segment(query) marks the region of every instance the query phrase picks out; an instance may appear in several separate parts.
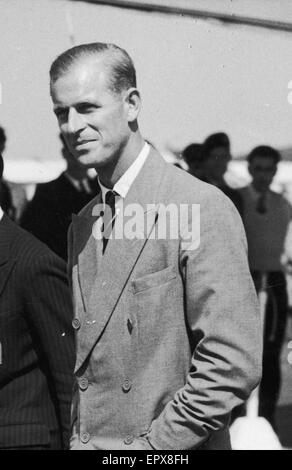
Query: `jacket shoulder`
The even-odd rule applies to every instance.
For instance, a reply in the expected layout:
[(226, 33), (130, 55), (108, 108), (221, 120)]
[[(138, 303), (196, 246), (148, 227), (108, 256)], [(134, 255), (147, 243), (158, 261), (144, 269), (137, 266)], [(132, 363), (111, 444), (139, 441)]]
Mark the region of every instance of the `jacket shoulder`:
[(180, 200), (180, 202), (184, 202), (195, 203), (205, 205), (210, 203), (218, 205), (218, 204), (229, 205), (231, 200), (219, 189), (213, 185), (202, 181), (185, 171), (178, 168), (171, 164), (167, 164), (167, 170), (166, 175), (167, 187), (170, 188), (168, 199), (174, 201)]
[(92, 214), (92, 212), (95, 206), (100, 203), (100, 198), (98, 194), (97, 196), (87, 203), (78, 214), (78, 216), (91, 216)]

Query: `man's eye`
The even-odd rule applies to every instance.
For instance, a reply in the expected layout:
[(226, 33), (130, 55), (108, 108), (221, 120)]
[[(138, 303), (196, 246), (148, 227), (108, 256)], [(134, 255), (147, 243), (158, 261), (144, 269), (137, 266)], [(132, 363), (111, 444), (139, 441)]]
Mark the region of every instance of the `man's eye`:
[(56, 109), (55, 114), (58, 119), (63, 119), (65, 118), (67, 114), (66, 110), (57, 110)]
[(96, 108), (96, 106), (85, 104), (87, 105), (80, 105), (78, 108), (78, 112), (82, 113), (83, 114), (89, 113), (94, 111)]

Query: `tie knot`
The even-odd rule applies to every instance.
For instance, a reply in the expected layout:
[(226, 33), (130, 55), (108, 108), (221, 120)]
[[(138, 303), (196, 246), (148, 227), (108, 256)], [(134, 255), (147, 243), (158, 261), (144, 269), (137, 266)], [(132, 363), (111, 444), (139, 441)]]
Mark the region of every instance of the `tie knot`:
[(103, 254), (105, 250), (107, 245), (108, 239), (112, 231), (115, 221), (115, 199), (118, 194), (114, 191), (110, 190), (106, 192), (105, 199), (105, 204), (103, 218), (103, 229), (102, 227), (103, 235)]
[(118, 194), (114, 191), (110, 190), (106, 192), (105, 199), (105, 205), (107, 205), (111, 207), (111, 208), (115, 206), (115, 199)]

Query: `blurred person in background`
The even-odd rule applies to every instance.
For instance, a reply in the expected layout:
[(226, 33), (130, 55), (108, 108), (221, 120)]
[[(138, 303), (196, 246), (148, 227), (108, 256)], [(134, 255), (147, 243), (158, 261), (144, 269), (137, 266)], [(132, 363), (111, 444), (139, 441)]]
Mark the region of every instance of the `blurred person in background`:
[(202, 163), (201, 158), (202, 145), (198, 143), (192, 143), (189, 145), (183, 150), (182, 155), (184, 160), (188, 166), (188, 172), (194, 176), (200, 179), (203, 177)]
[[(248, 244), (249, 265), (257, 291), (266, 287), (267, 297), (265, 316), (264, 339), (263, 374), (260, 390), (260, 397), (259, 414), (269, 420), (272, 426), (276, 429), (275, 418), (276, 405), (279, 397), (281, 380), (280, 371), (280, 358), (287, 320), (288, 304), (286, 281), (284, 272), (283, 259), (291, 260), (285, 242), (292, 215), (292, 209), (289, 203), (282, 195), (272, 191), (270, 187), (277, 170), (277, 166), (281, 158), (279, 152), (270, 146), (258, 146), (251, 151), (247, 158), (249, 172), (252, 178), (251, 184), (239, 190), (243, 203), (243, 220), (247, 236)], [(263, 283), (264, 277), (266, 280), (264, 287)]]
[(65, 260), (67, 260), (67, 234), (71, 219), (72, 213), (77, 214), (91, 199), (97, 195), (99, 189), (96, 172), (94, 172), (89, 175), (86, 169), (70, 154), (61, 135), (60, 137), (63, 143), (62, 152), (63, 156), (67, 163), (67, 168), (56, 180), (38, 185), (34, 197), (27, 205), (21, 217), (20, 222), (21, 227), (28, 231), (45, 243), (57, 254)]
[[(65, 263), (53, 253), (42, 243), (16, 225), (3, 211), (0, 205), (0, 449), (19, 450), (47, 450), (64, 449), (68, 447), (70, 424), (70, 408), (72, 392), (74, 360), (74, 344), (72, 322), (72, 303), (67, 281)], [(0, 153), (0, 178), (3, 170), (3, 161)]]
[[(1, 175), (0, 182), (0, 202), (2, 209), (9, 217), (13, 219), (15, 211), (12, 202), (11, 194), (8, 186), (3, 180), (3, 179)], [(4, 130), (1, 126), (0, 129), (0, 154), (2, 155), (5, 149), (6, 143), (6, 135)], [(3, 175), (3, 168), (0, 168), (0, 172), (2, 176)], [(1, 156), (1, 160), (2, 162), (2, 158)]]
[(242, 204), (240, 194), (234, 189), (227, 185), (224, 176), (227, 170), (229, 161), (231, 160), (230, 149), (230, 141), (226, 133), (221, 132), (213, 134), (207, 137), (202, 145), (200, 159), (200, 179), (216, 186), (230, 199), (236, 207), (240, 214), (242, 213)]

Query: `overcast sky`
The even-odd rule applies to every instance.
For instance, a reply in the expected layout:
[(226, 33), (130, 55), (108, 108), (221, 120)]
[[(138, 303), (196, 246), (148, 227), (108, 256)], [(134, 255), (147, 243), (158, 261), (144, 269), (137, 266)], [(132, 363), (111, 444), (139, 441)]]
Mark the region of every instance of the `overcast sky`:
[[(59, 157), (58, 130), (49, 97), (48, 84), (48, 70), (51, 62), (58, 53), (71, 46), (69, 33), (73, 31), (75, 44), (96, 41), (113, 42), (127, 49), (133, 58), (137, 69), (139, 87), (142, 91), (143, 103), (140, 124), (143, 134), (161, 149), (169, 147), (179, 149), (191, 142), (201, 141), (211, 132), (222, 130), (231, 135), (233, 154), (242, 154), (259, 144), (269, 144), (280, 148), (292, 145), (292, 105), (288, 103), (288, 84), (292, 79), (292, 33), (285, 33), (244, 26), (227, 26), (215, 21), (206, 21), (180, 17), (129, 11), (97, 5), (59, 0), (0, 0), (1, 9), (0, 24), (0, 80), (2, 87), (2, 103), (0, 107), (0, 124), (6, 128), (8, 137), (6, 158), (31, 159), (53, 159)], [(264, 5), (262, 1), (239, 0), (234, 2), (223, 2), (225, 11), (233, 12), (232, 5), (239, 6), (240, 14), (271, 17), (292, 22), (291, 2), (267, 0)], [(221, 3), (204, 1), (204, 7), (213, 5), (217, 12)], [(203, 2), (192, 2), (202, 8)]]

